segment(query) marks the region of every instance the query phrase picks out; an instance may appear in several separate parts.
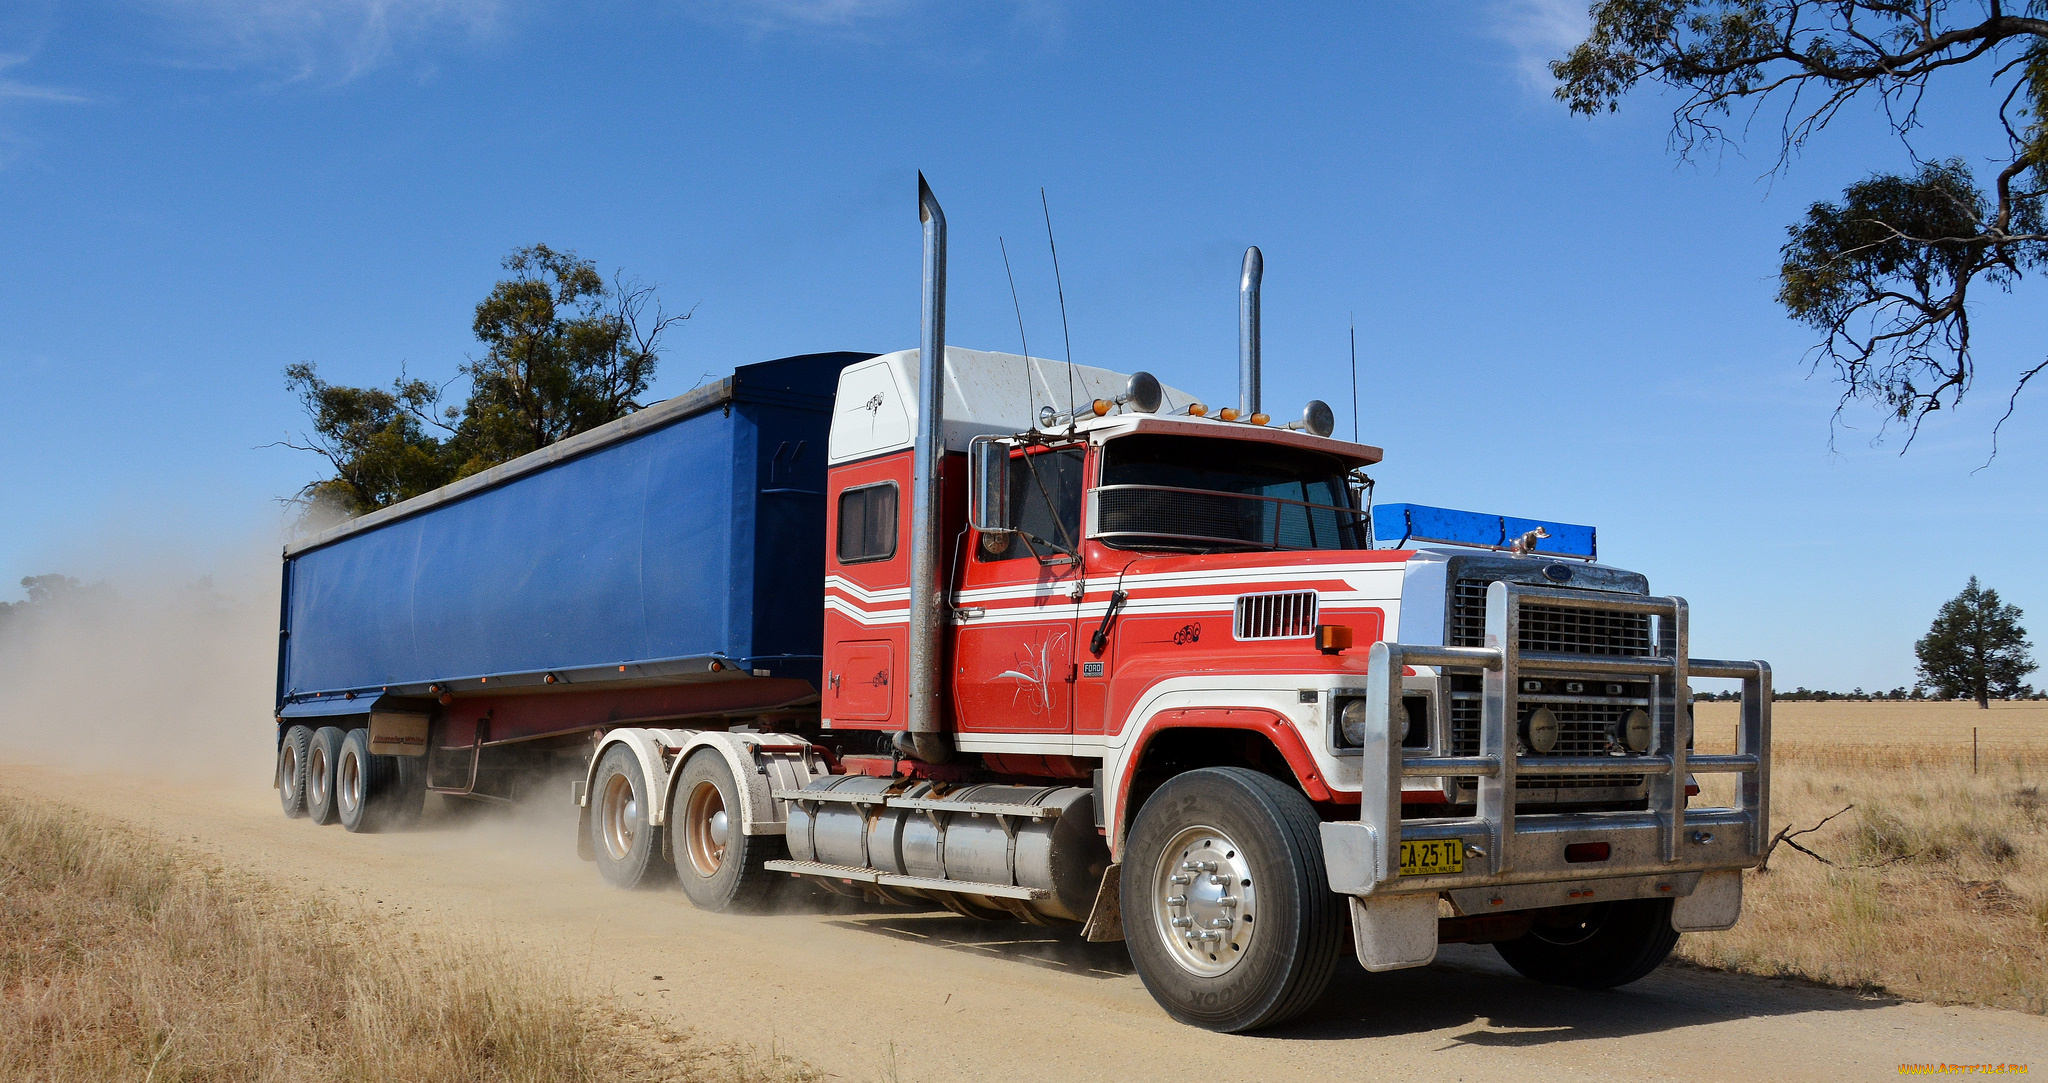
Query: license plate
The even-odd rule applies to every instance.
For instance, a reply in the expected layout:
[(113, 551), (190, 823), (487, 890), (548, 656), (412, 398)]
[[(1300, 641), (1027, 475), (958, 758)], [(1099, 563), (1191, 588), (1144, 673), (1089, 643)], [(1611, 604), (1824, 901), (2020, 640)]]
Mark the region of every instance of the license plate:
[(1463, 843), (1459, 840), (1401, 842), (1401, 876), (1463, 873)]

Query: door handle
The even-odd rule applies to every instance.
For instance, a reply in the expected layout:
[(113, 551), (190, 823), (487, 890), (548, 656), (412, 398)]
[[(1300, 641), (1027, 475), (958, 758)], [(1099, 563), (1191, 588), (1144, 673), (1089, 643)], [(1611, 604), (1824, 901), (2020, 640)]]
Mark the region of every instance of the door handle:
[(972, 620), (982, 618), (986, 611), (984, 607), (975, 606), (973, 607), (961, 607), (954, 610), (955, 620)]

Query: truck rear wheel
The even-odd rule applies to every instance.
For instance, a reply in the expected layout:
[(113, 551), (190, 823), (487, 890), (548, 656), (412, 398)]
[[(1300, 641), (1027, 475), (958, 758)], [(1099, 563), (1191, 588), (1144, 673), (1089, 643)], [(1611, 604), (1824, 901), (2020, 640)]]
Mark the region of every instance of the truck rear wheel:
[(660, 830), (651, 824), (652, 805), (649, 784), (637, 756), (626, 745), (613, 745), (601, 758), (591, 791), (592, 812), (590, 826), (596, 863), (607, 881), (619, 888), (635, 888), (644, 882), (650, 866), (660, 866)]
[(353, 833), (370, 833), (385, 830), (397, 816), (401, 798), (396, 758), (373, 754), (368, 751), (368, 730), (356, 729), (347, 733), (336, 761), (335, 776), (335, 803), (339, 820), (345, 829)]
[(1607, 989), (1639, 980), (1663, 963), (1679, 937), (1671, 923), (1672, 899), (1641, 899), (1588, 904), (1537, 917), (1529, 932), (1514, 940), (1496, 943), (1495, 949), (1508, 964), (1524, 976), (1540, 982), (1586, 989)]
[(689, 758), (678, 778), (669, 819), (674, 846), (674, 866), (684, 891), (698, 908), (714, 911), (757, 908), (765, 903), (777, 880), (762, 865), (779, 855), (776, 836), (744, 834), (739, 807), (745, 799), (724, 756), (712, 748), (701, 748)]
[(345, 733), (336, 727), (322, 727), (312, 732), (305, 758), (305, 795), (307, 816), (316, 824), (323, 825), (335, 823), (337, 819), (336, 784), (336, 768)]
[(288, 818), (301, 818), (307, 814), (306, 802), (307, 754), (312, 735), (311, 730), (302, 725), (294, 725), (288, 729), (280, 743), (277, 764), (277, 786), (283, 811)]
[(1127, 843), (1121, 874), (1124, 932), (1134, 964), (1148, 990), (1169, 1014), (1185, 1023), (1234, 1034), (1274, 1025), (1301, 1013), (1319, 998), (1332, 976), (1345, 929), (1337, 899), (1327, 888), (1316, 811), (1298, 791), (1274, 778), (1241, 768), (1208, 768), (1180, 774), (1163, 785), (1141, 809)]

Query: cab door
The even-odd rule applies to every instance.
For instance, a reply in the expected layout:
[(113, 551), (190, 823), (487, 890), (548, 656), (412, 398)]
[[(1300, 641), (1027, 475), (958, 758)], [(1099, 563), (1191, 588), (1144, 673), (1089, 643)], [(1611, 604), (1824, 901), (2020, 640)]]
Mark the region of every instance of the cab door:
[(1012, 454), (1010, 505), (1017, 531), (1006, 535), (984, 535), (969, 529), (972, 553), (965, 558), (954, 597), (956, 726), (967, 733), (1072, 733), (1077, 629), (1081, 567), (1078, 559), (1085, 453), (1081, 446), (1051, 449), (1027, 448)]

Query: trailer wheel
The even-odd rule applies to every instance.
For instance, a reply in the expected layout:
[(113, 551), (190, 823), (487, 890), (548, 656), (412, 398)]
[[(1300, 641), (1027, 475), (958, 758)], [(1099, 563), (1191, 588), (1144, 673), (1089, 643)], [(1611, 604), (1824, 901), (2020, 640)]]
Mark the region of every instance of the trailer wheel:
[(644, 882), (650, 866), (658, 867), (661, 863), (659, 829), (651, 824), (650, 788), (639, 761), (630, 748), (614, 744), (601, 759), (592, 790), (592, 813), (590, 827), (597, 865), (607, 881), (619, 888), (635, 888)]
[(739, 809), (745, 798), (724, 756), (714, 749), (704, 747), (690, 757), (678, 778), (669, 819), (675, 844), (674, 865), (683, 889), (697, 907), (711, 911), (742, 910), (762, 906), (778, 880), (762, 866), (779, 854), (775, 836), (743, 834)]
[(1317, 814), (1303, 795), (1277, 779), (1242, 768), (1210, 768), (1187, 772), (1169, 780), (1142, 807), (1130, 835), (1121, 874), (1124, 930), (1133, 962), (1146, 987), (1171, 1016), (1185, 1023), (1232, 1034), (1274, 1025), (1301, 1013), (1319, 998), (1333, 974), (1346, 926), (1325, 878)]
[(321, 727), (312, 733), (305, 758), (306, 781), (305, 786), (307, 815), (315, 824), (326, 825), (337, 822), (338, 811), (336, 799), (336, 771), (345, 732), (335, 727)]
[(287, 730), (279, 746), (277, 764), (277, 786), (284, 815), (291, 818), (301, 818), (307, 815), (306, 789), (307, 773), (306, 765), (308, 748), (312, 737), (312, 731), (303, 725), (294, 725)]
[(1496, 952), (1515, 970), (1534, 981), (1586, 989), (1606, 989), (1634, 982), (1661, 965), (1675, 945), (1679, 934), (1671, 925), (1672, 899), (1640, 899), (1588, 904), (1537, 917), (1529, 932), (1514, 940), (1495, 943)]
[(345, 829), (353, 833), (371, 833), (385, 830), (396, 817), (399, 801), (396, 757), (371, 754), (368, 749), (368, 730), (356, 729), (347, 732), (336, 760), (335, 777), (335, 803), (339, 820)]
[(422, 756), (392, 756), (395, 778), (391, 793), (391, 827), (409, 827), (417, 824), (423, 814), (427, 789), (426, 757)]

